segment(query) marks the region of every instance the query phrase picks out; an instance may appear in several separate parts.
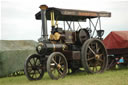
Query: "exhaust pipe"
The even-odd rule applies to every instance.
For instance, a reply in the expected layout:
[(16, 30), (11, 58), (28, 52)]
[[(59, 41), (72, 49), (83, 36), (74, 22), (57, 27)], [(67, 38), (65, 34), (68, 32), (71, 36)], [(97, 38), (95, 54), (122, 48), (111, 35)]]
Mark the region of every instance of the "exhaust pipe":
[(46, 11), (48, 7), (49, 6), (43, 5), (40, 6), (41, 12), (41, 19), (42, 25), (42, 29), (43, 35), (42, 33), (40, 40), (39, 38), (39, 43), (40, 41), (44, 41), (48, 40), (47, 26), (46, 12)]

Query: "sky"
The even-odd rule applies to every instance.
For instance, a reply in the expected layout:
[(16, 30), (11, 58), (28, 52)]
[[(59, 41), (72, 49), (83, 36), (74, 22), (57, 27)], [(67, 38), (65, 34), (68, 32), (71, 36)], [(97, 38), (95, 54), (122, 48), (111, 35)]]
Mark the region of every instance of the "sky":
[[(102, 28), (103, 29), (105, 30), (105, 34), (104, 37), (106, 37), (111, 31), (115, 31), (128, 30), (128, 0), (1, 0), (1, 21), (0, 36), (0, 40), (38, 40), (39, 37), (40, 39), (41, 31), (41, 21), (35, 19), (35, 15), (39, 10), (40, 12), (39, 6), (43, 4), (45, 4), (49, 6), (50, 7), (54, 7), (70, 9), (90, 10), (95, 11), (107, 11), (112, 13), (112, 16), (109, 18), (101, 18)], [(49, 33), (50, 31), (50, 24), (48, 27)]]

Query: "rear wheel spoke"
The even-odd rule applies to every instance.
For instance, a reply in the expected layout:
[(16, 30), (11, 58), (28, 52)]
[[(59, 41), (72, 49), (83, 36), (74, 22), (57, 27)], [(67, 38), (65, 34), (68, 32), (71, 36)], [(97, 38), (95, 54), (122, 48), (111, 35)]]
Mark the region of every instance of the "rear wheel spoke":
[(93, 60), (96, 58), (94, 57), (90, 57), (92, 58), (88, 58), (88, 61)]
[(98, 53), (100, 49), (100, 48), (97, 42), (96, 43), (96, 53)]
[(95, 55), (96, 54), (92, 49), (89, 45), (89, 47), (90, 51)]

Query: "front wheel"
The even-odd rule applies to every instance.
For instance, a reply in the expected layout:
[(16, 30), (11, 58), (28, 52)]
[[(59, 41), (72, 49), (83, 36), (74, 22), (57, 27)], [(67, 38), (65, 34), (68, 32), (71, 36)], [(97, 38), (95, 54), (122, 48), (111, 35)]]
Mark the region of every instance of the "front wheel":
[(68, 65), (67, 61), (65, 57), (62, 53), (58, 52), (54, 52), (48, 57), (47, 64), (47, 71), (49, 75), (52, 79), (57, 80), (57, 79), (65, 77), (67, 73), (68, 69)]
[(30, 56), (29, 55), (25, 62), (24, 69), (25, 74), (29, 80), (39, 80), (43, 77), (44, 73), (44, 68), (42, 64), (41, 63), (40, 56), (36, 54), (34, 54)]
[(108, 60), (107, 53), (105, 48), (103, 44), (100, 40), (96, 39), (90, 39), (86, 41), (85, 42), (82, 47), (81, 53), (82, 57), (82, 64), (85, 70), (89, 73), (98, 73), (102, 72), (107, 68)]

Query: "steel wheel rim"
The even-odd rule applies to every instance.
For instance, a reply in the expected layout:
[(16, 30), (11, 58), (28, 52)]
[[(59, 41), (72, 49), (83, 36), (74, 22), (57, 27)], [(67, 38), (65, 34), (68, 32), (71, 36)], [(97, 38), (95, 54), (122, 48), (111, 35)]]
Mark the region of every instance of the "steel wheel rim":
[(48, 67), (49, 71), (47, 72), (49, 73), (51, 78), (57, 80), (57, 79), (65, 77), (65, 76), (67, 72), (67, 64), (66, 60), (64, 56), (58, 53), (56, 54), (55, 52), (55, 55), (51, 56), (50, 60), (50, 64), (48, 65), (49, 69)]
[(29, 80), (37, 80), (41, 79), (44, 73), (42, 64), (41, 64), (39, 56), (35, 55), (33, 55), (29, 57), (26, 62), (25, 66), (26, 70), (25, 68), (25, 73)]
[(90, 44), (89, 42), (86, 49), (87, 53), (86, 57), (87, 59), (86, 58), (87, 64), (88, 66), (90, 71), (93, 73), (103, 72), (101, 71), (103, 70), (105, 66), (105, 62), (106, 60), (104, 56), (107, 56), (105, 55), (105, 51), (104, 47), (100, 42), (96, 41), (92, 41)]

